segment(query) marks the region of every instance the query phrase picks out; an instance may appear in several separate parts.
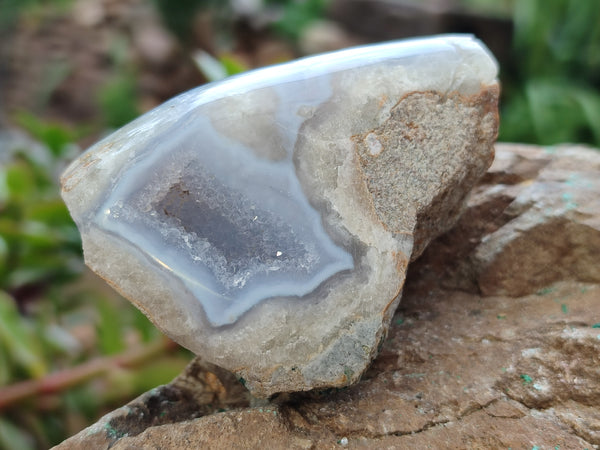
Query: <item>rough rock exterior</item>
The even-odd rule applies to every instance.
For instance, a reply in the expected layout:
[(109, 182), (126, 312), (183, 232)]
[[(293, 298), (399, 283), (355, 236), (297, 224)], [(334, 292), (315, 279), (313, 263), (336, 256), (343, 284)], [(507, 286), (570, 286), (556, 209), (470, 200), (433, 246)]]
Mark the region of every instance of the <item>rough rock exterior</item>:
[[(465, 213), (453, 229), (433, 242), (409, 270), (404, 296), (378, 357), (359, 383), (348, 388), (278, 396), (269, 403), (251, 406), (236, 378), (197, 360), (172, 384), (155, 389), (62, 444), (59, 448), (163, 448), (199, 447), (206, 448), (427, 448), (446, 449), (469, 448), (530, 448), (591, 449), (600, 447), (600, 280), (595, 273), (600, 252), (600, 151), (578, 147), (543, 148), (517, 145), (497, 145), (496, 160), (473, 194)], [(563, 225), (552, 232), (531, 232), (557, 222)], [(532, 274), (530, 286), (523, 282), (520, 273)], [(490, 266), (497, 268), (493, 280), (487, 275)], [(575, 263), (572, 255), (582, 255)]]
[(63, 178), (63, 196), (82, 233), (86, 263), (140, 308), (165, 333), (209, 362), (234, 372), (256, 396), (348, 385), (358, 380), (377, 353), (398, 304), (408, 262), (420, 255), (429, 241), (450, 227), (459, 217), (466, 195), (491, 163), (498, 124), (496, 64), (485, 48), (470, 36), (445, 36), (352, 49), (261, 70), (192, 91), (166, 103), (91, 148), (68, 168)]
[[(567, 280), (595, 283), (600, 282), (600, 220), (598, 213), (600, 209), (600, 180), (598, 176), (600, 168), (600, 156), (599, 152), (573, 147), (550, 147), (512, 146), (510, 152), (503, 151), (497, 152), (494, 164), (470, 198), (470, 209), (455, 228), (429, 250), (431, 256), (430, 275), (444, 278), (444, 285), (490, 296), (495, 295), (521, 296), (547, 287), (556, 281)], [(464, 241), (460, 254), (456, 254), (456, 240)], [(471, 223), (480, 223), (480, 228), (474, 227)]]

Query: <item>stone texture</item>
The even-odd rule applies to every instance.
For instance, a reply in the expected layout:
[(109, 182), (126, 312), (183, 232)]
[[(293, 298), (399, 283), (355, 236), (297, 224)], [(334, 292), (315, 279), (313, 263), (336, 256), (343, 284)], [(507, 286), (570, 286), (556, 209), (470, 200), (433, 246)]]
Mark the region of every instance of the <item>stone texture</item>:
[[(444, 276), (446, 285), (490, 295), (520, 296), (545, 288), (556, 281), (567, 280), (598, 283), (600, 279), (600, 221), (597, 212), (600, 208), (599, 153), (576, 147), (549, 147), (513, 146), (506, 152), (501, 144), (497, 149), (496, 160), (469, 200), (470, 207), (468, 212), (444, 239), (438, 240), (430, 252), (431, 276)], [(459, 264), (455, 264), (457, 243), (463, 241)], [(472, 222), (481, 224), (479, 228), (473, 227)]]
[(496, 65), (489, 52), (470, 36), (444, 36), (354, 48), (256, 71), (193, 90), (157, 108), (92, 147), (69, 167), (63, 177), (63, 196), (81, 231), (86, 263), (135, 304), (165, 333), (209, 362), (234, 372), (256, 396), (268, 397), (276, 393), (345, 386), (358, 380), (378, 351), (400, 297), (408, 262), (420, 255), (429, 241), (449, 228), (458, 218), (467, 194), (492, 161), (494, 141), (498, 128)]
[[(516, 145), (497, 145), (497, 160), (478, 186), (463, 216), (453, 229), (430, 244), (421, 257), (411, 265), (402, 302), (392, 320), (392, 326), (376, 360), (358, 384), (346, 388), (281, 395), (259, 404), (244, 397), (239, 385), (232, 377), (203, 366), (199, 358), (188, 368), (185, 387), (188, 393), (168, 406), (202, 414), (211, 408), (193, 391), (206, 392), (206, 372), (220, 378), (211, 391), (222, 393), (211, 415), (178, 419), (165, 408), (142, 417), (132, 415), (129, 427), (125, 421), (118, 436), (97, 425), (64, 442), (59, 448), (85, 448), (92, 441), (97, 448), (180, 448), (185, 445), (207, 448), (428, 448), (445, 449), (468, 448), (530, 448), (590, 449), (600, 447), (600, 419), (597, 406), (600, 402), (600, 281), (578, 279), (565, 267), (573, 263), (570, 259), (552, 261), (563, 269), (555, 271), (550, 284), (540, 289), (536, 282), (516, 296), (478, 291), (476, 263), (480, 245), (505, 228), (512, 228), (522, 215), (535, 213), (538, 221), (547, 220), (540, 212), (562, 196), (561, 191), (571, 193), (580, 206), (599, 197), (600, 190), (586, 182), (599, 178), (598, 152), (580, 147), (541, 148)], [(555, 177), (558, 166), (566, 169), (561, 179), (582, 180), (586, 183), (559, 183), (552, 186), (556, 191), (533, 198), (527, 209), (511, 206), (519, 196), (532, 199), (526, 191)], [(572, 212), (576, 208), (559, 207), (554, 214), (567, 224), (576, 221), (596, 224), (600, 216), (598, 204), (588, 204), (585, 214)], [(600, 254), (600, 244), (585, 233), (566, 252), (586, 251), (591, 254)], [(562, 240), (540, 241), (539, 236), (526, 232), (519, 242), (534, 253), (539, 244), (549, 251)], [(501, 258), (500, 273), (510, 273), (509, 266), (519, 262)], [(153, 424), (159, 414), (171, 415), (173, 424)], [(466, 290), (457, 288), (462, 273), (467, 275)], [(114, 419), (110, 414), (99, 423), (110, 424)], [(122, 415), (123, 408), (112, 415)]]

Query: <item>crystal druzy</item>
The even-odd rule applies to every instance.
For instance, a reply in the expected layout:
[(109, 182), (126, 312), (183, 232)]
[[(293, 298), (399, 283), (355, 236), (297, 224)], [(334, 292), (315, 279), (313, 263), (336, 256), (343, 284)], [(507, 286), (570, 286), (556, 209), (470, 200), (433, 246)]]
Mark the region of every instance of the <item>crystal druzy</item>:
[(211, 362), (236, 371), (257, 395), (350, 383), (358, 378), (374, 355), (399, 299), (407, 263), (421, 253), (428, 242), (455, 222), (468, 191), (491, 163), (497, 127), (497, 65), (487, 49), (470, 36), (443, 36), (357, 47), (249, 72), (189, 91), (161, 105), (93, 146), (68, 168), (63, 177), (63, 196), (80, 230), (87, 264), (139, 307), (167, 334)]
[[(100, 227), (133, 244), (161, 267), (180, 280), (201, 303), (211, 324), (218, 326), (234, 322), (244, 312), (262, 300), (277, 296), (302, 296), (312, 291), (322, 282), (337, 272), (354, 267), (351, 255), (333, 242), (324, 229), (318, 212), (309, 204), (294, 173), (291, 156), (277, 162), (253, 155), (246, 146), (218, 135), (212, 130), (206, 117), (195, 117), (168, 142), (159, 139), (151, 145), (155, 150), (122, 172), (119, 180), (93, 219)], [(193, 138), (198, 129), (205, 130), (200, 140)]]

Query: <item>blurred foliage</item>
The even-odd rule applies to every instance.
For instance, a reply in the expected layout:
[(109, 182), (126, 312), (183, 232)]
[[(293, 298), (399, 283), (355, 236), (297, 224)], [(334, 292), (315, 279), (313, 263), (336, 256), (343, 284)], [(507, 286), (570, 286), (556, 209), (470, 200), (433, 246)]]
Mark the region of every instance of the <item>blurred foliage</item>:
[(198, 11), (209, 8), (214, 9), (226, 6), (228, 2), (217, 0), (177, 0), (177, 6), (173, 7), (173, 0), (153, 0), (153, 1), (167, 28), (184, 43), (190, 42), (194, 24), (194, 20)]
[(512, 13), (515, 0), (458, 0), (459, 5), (465, 10), (474, 13), (479, 13), (499, 17), (509, 17)]
[(507, 141), (529, 142), (544, 145), (566, 142), (584, 142), (600, 146), (600, 2), (596, 0), (556, 0), (552, 2), (541, 0), (522, 0), (514, 4), (514, 65), (504, 75), (504, 95), (500, 139)]
[(270, 0), (269, 3), (281, 6), (281, 14), (279, 19), (272, 24), (274, 31), (294, 42), (300, 38), (305, 28), (315, 21), (324, 17), (330, 0), (298, 0), (294, 1), (284, 0)]
[[(254, 5), (245, 7), (247, 13), (254, 8), (254, 14), (269, 12), (269, 16), (276, 17), (269, 20), (271, 30), (293, 43), (297, 42), (305, 28), (314, 21), (324, 17), (328, 6), (331, 0), (263, 0), (256, 2), (245, 2)], [(222, 33), (224, 27), (231, 33), (233, 2), (217, 0), (179, 0), (175, 9), (171, 0), (153, 0), (166, 26), (186, 45), (190, 42), (194, 24), (194, 20), (198, 11), (210, 9), (218, 22), (217, 33)], [(242, 0), (235, 3), (244, 3)]]
[(98, 102), (104, 121), (106, 127), (116, 129), (128, 123), (137, 117), (140, 113), (137, 103), (137, 80), (132, 74), (125, 72), (114, 77), (103, 86), (98, 94)]
[(31, 153), (24, 149), (15, 152), (10, 163), (0, 167), (0, 287), (12, 293), (23, 292), (34, 292), (48, 284), (56, 285), (71, 280), (81, 272), (79, 235), (64, 204), (58, 195), (58, 190), (53, 177), (59, 160), (65, 154), (72, 137), (71, 132), (54, 125), (46, 125), (23, 113), (18, 120), (22, 126), (28, 127), (33, 135), (45, 140), (49, 154), (38, 156), (37, 162)]
[(129, 41), (123, 38), (115, 38), (109, 50), (109, 60), (113, 70), (113, 75), (100, 89), (97, 94), (97, 99), (102, 117), (103, 125), (108, 128), (116, 129), (128, 123), (137, 117), (141, 112), (138, 107), (138, 99), (136, 70), (133, 66), (128, 57), (130, 50), (130, 45)]
[[(76, 131), (65, 127), (57, 123), (45, 122), (39, 119), (35, 116), (27, 112), (19, 112), (15, 118), (17, 123), (21, 128), (25, 130), (36, 140), (44, 143), (51, 154), (51, 161), (53, 166), (56, 166), (59, 161), (64, 158), (74, 145), (73, 143), (83, 137), (88, 131), (86, 126)], [(45, 184), (50, 187), (51, 191), (50, 195), (56, 194), (54, 193), (55, 184), (48, 173), (41, 172), (39, 176), (47, 178)], [(28, 149), (22, 148), (19, 153), (26, 155)], [(30, 162), (35, 165), (34, 161)]]
[(45, 69), (44, 78), (37, 88), (35, 94), (35, 101), (37, 110), (42, 110), (45, 108), (54, 92), (68, 77), (71, 73), (73, 69), (71, 62), (64, 60), (55, 60), (48, 63)]
[(249, 69), (246, 66), (231, 55), (225, 54), (220, 55), (218, 59), (204, 51), (200, 50), (195, 53), (194, 58), (196, 65), (205, 78), (210, 82), (219, 80), (229, 76), (239, 74)]
[[(550, 2), (542, 0), (459, 0), (462, 8), (481, 13), (505, 17), (512, 12), (515, 29), (512, 62), (502, 68), (503, 100), (500, 140), (526, 142), (547, 145), (562, 142), (580, 142), (600, 146), (600, 0), (557, 0)], [(329, 0), (263, 0), (261, 8), (275, 13), (270, 15), (269, 28), (277, 34), (295, 44), (309, 24), (325, 16)], [(203, 8), (221, 11), (218, 15), (223, 16), (231, 3), (212, 0), (186, 0), (180, 8), (169, 7), (169, 0), (154, 0), (165, 21), (179, 36), (191, 32), (194, 13)], [(209, 76), (211, 80), (219, 77)]]
[(16, 25), (18, 17), (24, 12), (34, 14), (38, 11), (50, 5), (53, 9), (63, 11), (68, 11), (72, 4), (76, 0), (2, 0), (0, 3), (0, 29)]

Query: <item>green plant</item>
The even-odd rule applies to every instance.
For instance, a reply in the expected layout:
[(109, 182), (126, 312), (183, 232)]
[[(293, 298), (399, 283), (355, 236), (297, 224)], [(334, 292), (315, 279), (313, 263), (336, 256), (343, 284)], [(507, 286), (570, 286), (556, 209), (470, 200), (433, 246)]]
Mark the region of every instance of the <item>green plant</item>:
[(182, 42), (189, 43), (193, 29), (193, 22), (196, 14), (199, 10), (207, 8), (214, 8), (221, 7), (224, 2), (217, 0), (178, 0), (176, 6), (169, 0), (153, 0), (155, 5), (165, 24)]
[(106, 126), (110, 128), (118, 128), (128, 123), (137, 117), (140, 113), (137, 103), (136, 81), (133, 75), (126, 72), (116, 75), (101, 88), (98, 94), (98, 102)]
[(551, 2), (540, 0), (524, 0), (515, 3), (514, 16), (515, 29), (514, 42), (514, 65), (505, 72), (505, 94), (500, 139), (505, 140), (530, 142), (544, 145), (570, 141), (592, 143), (600, 147), (600, 3), (596, 0), (559, 0)]
[(247, 70), (247, 67), (241, 62), (237, 60), (234, 56), (225, 54), (220, 55), (218, 59), (206, 52), (202, 51), (198, 51), (194, 56), (194, 60), (198, 68), (206, 79), (210, 82), (219, 80), (229, 76), (235, 75), (243, 72)]
[(3, 0), (0, 4), (0, 31), (5, 27), (10, 27), (17, 23), (18, 19), (22, 13), (35, 11), (45, 7), (49, 7), (55, 10), (62, 11), (66, 11), (74, 0)]
[(271, 26), (275, 31), (293, 42), (297, 42), (305, 28), (313, 22), (324, 17), (326, 9), (330, 0), (272, 0), (268, 3), (279, 5), (282, 9), (281, 17)]
[(132, 65), (127, 56), (130, 44), (126, 39), (115, 39), (110, 49), (110, 58), (114, 74), (100, 89), (97, 94), (97, 99), (104, 125), (109, 128), (116, 129), (128, 123), (137, 117), (140, 113), (138, 106), (138, 100), (137, 83), (135, 69)]
[(58, 195), (58, 190), (53, 177), (59, 166), (59, 162), (67, 150), (70, 132), (53, 125), (44, 125), (27, 115), (21, 115), (20, 122), (29, 126), (33, 134), (46, 139), (48, 149), (46, 154), (38, 154), (36, 159), (24, 149), (17, 149), (9, 163), (0, 167), (0, 262), (0, 287), (22, 301), (26, 301), (28, 296), (44, 289), (51, 284), (55, 286), (70, 280), (81, 272), (81, 246), (77, 230), (72, 221), (66, 208)]

